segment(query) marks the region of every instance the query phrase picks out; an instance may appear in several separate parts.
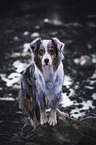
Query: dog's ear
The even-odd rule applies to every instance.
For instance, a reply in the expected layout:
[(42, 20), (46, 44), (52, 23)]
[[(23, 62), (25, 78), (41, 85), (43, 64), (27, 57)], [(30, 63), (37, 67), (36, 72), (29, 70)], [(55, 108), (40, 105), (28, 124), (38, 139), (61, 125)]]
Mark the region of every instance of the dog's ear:
[(63, 51), (65, 44), (60, 41), (60, 40), (56, 38), (52, 38), (52, 42), (57, 48), (60, 52), (61, 53), (63, 53)]
[(41, 43), (41, 38), (36, 38), (35, 40), (30, 43), (30, 47), (32, 52), (34, 52)]

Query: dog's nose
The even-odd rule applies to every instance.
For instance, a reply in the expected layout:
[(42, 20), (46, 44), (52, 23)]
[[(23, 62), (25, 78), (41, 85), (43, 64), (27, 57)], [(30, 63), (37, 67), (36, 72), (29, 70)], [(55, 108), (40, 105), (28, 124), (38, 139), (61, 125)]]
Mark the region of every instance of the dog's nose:
[(47, 65), (49, 61), (50, 60), (46, 58), (45, 60), (44, 58), (44, 61), (46, 64)]

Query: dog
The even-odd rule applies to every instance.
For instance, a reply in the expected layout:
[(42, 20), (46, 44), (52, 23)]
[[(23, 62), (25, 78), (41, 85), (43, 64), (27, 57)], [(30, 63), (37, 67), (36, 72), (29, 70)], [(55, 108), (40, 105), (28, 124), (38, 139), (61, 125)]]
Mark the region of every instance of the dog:
[[(43, 40), (40, 38), (36, 38), (35, 40), (30, 43), (30, 47), (32, 54), (32, 62), (25, 70), (22, 76), (21, 85), (21, 89), (20, 89), (18, 101), (19, 101), (19, 108), (20, 108), (26, 113), (27, 113), (30, 118), (31, 123), (35, 129), (38, 125), (42, 125), (48, 122), (50, 126), (55, 126), (57, 123), (56, 110), (58, 110), (58, 105), (62, 97), (62, 87), (64, 79), (64, 70), (62, 61), (64, 57), (63, 55), (64, 43), (62, 43), (59, 39), (55, 38), (53, 38), (50, 40)], [(49, 108), (51, 109), (49, 116), (50, 117), (47, 116), (46, 109), (50, 109)]]

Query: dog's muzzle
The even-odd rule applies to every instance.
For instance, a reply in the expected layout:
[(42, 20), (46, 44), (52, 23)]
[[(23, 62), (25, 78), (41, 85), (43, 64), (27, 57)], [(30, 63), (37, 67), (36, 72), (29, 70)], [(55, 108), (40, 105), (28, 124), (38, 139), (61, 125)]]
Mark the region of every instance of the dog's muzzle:
[(49, 63), (49, 59), (47, 58), (45, 58), (44, 61), (47, 66)]
[(48, 54), (46, 55), (44, 55), (42, 61), (42, 65), (52, 65), (52, 60), (50, 55)]

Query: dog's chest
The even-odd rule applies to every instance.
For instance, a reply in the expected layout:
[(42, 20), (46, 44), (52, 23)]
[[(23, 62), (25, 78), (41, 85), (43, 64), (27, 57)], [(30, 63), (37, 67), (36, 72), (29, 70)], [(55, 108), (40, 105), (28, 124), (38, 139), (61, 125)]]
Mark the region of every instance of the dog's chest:
[(53, 99), (54, 99), (54, 98), (62, 89), (63, 80), (64, 78), (63, 65), (61, 64), (58, 69), (54, 74), (48, 74), (48, 77), (44, 78), (43, 74), (37, 69), (39, 68), (36, 68), (36, 85), (38, 94), (41, 94), (41, 92), (47, 97), (45, 98)]

